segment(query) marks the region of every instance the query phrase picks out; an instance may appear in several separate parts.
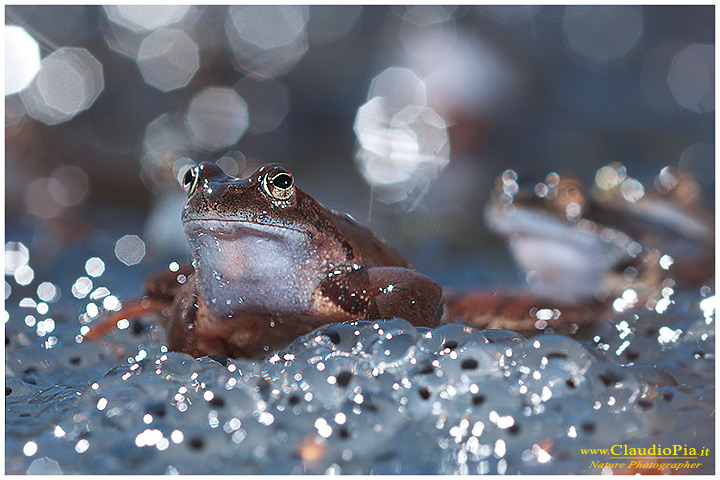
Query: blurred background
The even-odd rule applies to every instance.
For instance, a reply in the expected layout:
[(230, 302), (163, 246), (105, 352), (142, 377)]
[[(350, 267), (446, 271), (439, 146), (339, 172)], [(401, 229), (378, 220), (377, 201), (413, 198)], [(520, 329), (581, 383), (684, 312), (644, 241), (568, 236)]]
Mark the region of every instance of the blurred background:
[[(120, 296), (140, 293), (140, 282), (129, 281), (172, 260), (188, 261), (179, 213), (186, 196), (175, 179), (192, 161), (215, 160), (228, 174), (245, 175), (264, 162), (283, 162), (293, 171), (298, 185), (328, 207), (347, 212), (394, 243), (415, 265), (444, 284), (468, 286), (486, 283), (516, 283), (519, 276), (501, 239), (487, 231), (482, 216), (496, 177), (508, 168), (530, 182), (541, 181), (548, 172), (571, 173), (590, 184), (598, 167), (620, 161), (632, 176), (650, 185), (663, 166), (681, 167), (698, 175), (708, 209), (714, 209), (715, 6), (535, 6), (6, 6), (5, 49), (5, 132), (6, 275), (13, 275), (12, 288), (38, 284), (38, 267), (79, 299), (93, 288), (92, 279), (107, 270), (116, 272)], [(6, 299), (12, 286), (6, 280)]]

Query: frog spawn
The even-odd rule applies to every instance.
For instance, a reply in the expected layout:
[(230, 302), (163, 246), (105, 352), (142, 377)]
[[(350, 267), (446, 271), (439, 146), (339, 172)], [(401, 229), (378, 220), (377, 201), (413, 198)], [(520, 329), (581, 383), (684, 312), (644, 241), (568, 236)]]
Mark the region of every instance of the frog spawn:
[[(81, 473), (126, 473), (129, 465), (135, 465), (133, 473), (345, 473), (427, 474), (432, 473), (574, 473), (585, 472), (589, 461), (579, 454), (578, 448), (603, 448), (616, 443), (643, 446), (657, 442), (712, 445), (712, 438), (705, 427), (714, 405), (713, 373), (708, 367), (714, 347), (713, 312), (698, 305), (696, 295), (677, 296), (664, 315), (645, 315), (642, 310), (627, 310), (588, 346), (564, 336), (548, 335), (529, 340), (511, 332), (474, 330), (457, 324), (434, 329), (416, 328), (401, 318), (384, 322), (354, 322), (322, 327), (263, 360), (251, 361), (212, 357), (195, 358), (165, 351), (156, 328), (131, 327), (111, 334), (112, 348), (89, 344), (35, 352), (33, 345), (10, 341), (9, 356), (39, 369), (32, 376), (10, 365), (6, 385), (8, 448), (7, 473), (46, 472)], [(65, 386), (53, 385), (42, 378), (59, 378), (61, 369), (73, 364), (72, 357), (80, 364), (98, 366), (105, 376), (93, 368), (77, 369), (86, 373), (69, 373)], [(677, 337), (658, 333), (674, 315), (681, 318), (672, 325)], [(659, 317), (653, 336), (645, 336), (641, 326)], [(62, 343), (66, 335), (61, 324), (55, 332)], [(40, 352), (50, 359), (46, 362), (32, 362)], [(640, 351), (632, 362), (626, 352)], [(615, 354), (628, 338), (632, 344)]]

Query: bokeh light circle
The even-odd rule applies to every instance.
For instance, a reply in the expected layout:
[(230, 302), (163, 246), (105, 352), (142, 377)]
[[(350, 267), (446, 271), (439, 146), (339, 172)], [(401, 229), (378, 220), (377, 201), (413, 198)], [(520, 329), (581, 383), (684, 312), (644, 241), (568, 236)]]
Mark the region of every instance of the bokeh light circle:
[(427, 91), (425, 83), (410, 69), (390, 67), (374, 78), (370, 87), (369, 100), (358, 109), (354, 126), (359, 146), (355, 157), (358, 168), (365, 179), (373, 188), (378, 200), (387, 204), (395, 204), (401, 208), (411, 209), (424, 194), (430, 183), (449, 162), (449, 141), (446, 122), (437, 112), (427, 105)]
[(102, 65), (84, 48), (64, 47), (54, 52), (43, 60), (38, 74), (29, 87), (21, 92), (21, 98), (28, 114), (35, 119), (47, 124), (52, 125), (69, 120), (92, 105), (103, 90), (104, 84)]
[(36, 40), (21, 27), (13, 25), (7, 25), (5, 28), (5, 96), (20, 92), (28, 86), (40, 69), (40, 53), (39, 46)]
[(125, 235), (116, 242), (115, 249), (115, 255), (123, 264), (130, 266), (138, 264), (144, 257), (146, 252), (145, 247), (145, 243), (136, 235)]
[(234, 5), (229, 7), (225, 27), (228, 43), (232, 54), (235, 67), (239, 70), (256, 78), (262, 79), (285, 74), (295, 66), (308, 49), (306, 26), (309, 15), (307, 6), (293, 5)]
[(242, 137), (249, 125), (248, 106), (241, 96), (231, 88), (219, 87), (208, 87), (194, 97), (191, 101), (186, 117), (189, 128), (199, 143), (211, 149), (218, 149), (233, 145)]
[(715, 62), (715, 46), (709, 45), (693, 44), (684, 49), (673, 58), (668, 76), (668, 83), (676, 102), (680, 106), (698, 113), (704, 113), (714, 111), (715, 91), (715, 74), (714, 70)]
[(200, 60), (198, 45), (183, 31), (172, 29), (162, 29), (154, 32), (143, 40), (138, 52), (137, 63), (143, 77), (148, 84), (165, 92), (184, 87), (189, 83), (199, 68)]

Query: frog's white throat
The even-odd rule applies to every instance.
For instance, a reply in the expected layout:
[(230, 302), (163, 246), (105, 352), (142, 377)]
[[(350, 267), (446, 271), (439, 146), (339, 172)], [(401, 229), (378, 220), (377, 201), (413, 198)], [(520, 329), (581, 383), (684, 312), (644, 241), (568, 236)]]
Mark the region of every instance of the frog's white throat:
[(186, 231), (191, 247), (199, 292), (209, 308), (220, 318), (230, 318), (247, 314), (303, 314), (311, 310), (311, 292), (307, 286), (316, 284), (318, 273), (314, 271), (309, 253), (314, 251), (308, 236), (298, 231), (276, 227), (248, 228), (227, 233), (186, 224)]

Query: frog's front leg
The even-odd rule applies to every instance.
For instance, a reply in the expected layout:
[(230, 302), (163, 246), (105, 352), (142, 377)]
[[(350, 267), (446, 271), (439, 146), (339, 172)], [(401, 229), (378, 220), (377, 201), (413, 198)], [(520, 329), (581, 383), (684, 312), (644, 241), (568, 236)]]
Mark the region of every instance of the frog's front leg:
[(439, 324), (444, 311), (441, 287), (430, 278), (415, 271), (399, 267), (366, 267), (344, 273), (330, 276), (322, 282), (319, 288), (320, 299), (337, 307), (350, 315), (371, 320), (380, 320), (400, 317), (417, 326), (433, 327)]

